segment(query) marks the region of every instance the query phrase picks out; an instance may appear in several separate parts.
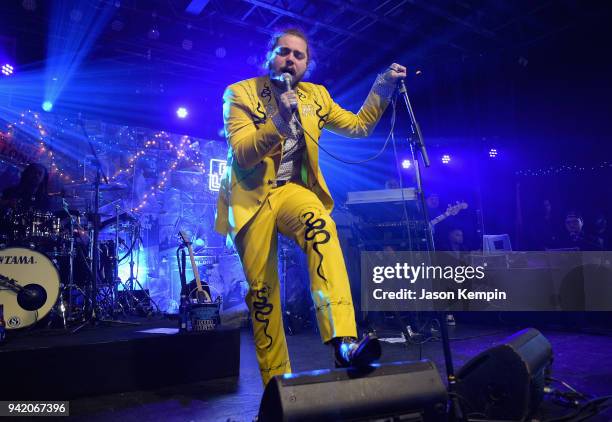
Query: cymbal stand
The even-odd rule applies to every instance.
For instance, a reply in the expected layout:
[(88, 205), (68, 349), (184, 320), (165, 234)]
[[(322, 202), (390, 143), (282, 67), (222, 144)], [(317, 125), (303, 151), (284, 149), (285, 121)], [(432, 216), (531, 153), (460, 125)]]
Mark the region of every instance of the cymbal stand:
[[(68, 330), (66, 313), (72, 314), (72, 287), (74, 283), (74, 218), (67, 209), (69, 220), (70, 239), (69, 256), (68, 263), (69, 267), (68, 284), (61, 284), (60, 301), (60, 312), (64, 330)], [(64, 299), (64, 292), (67, 288), (68, 310)]]
[(138, 307), (143, 308), (140, 304), (141, 301), (134, 294), (135, 289), (134, 285), (135, 283), (138, 287), (148, 299), (150, 303), (154, 305), (156, 312), (160, 313), (161, 311), (157, 303), (152, 298), (147, 290), (142, 285), (134, 272), (134, 267), (136, 263), (134, 260), (134, 248), (138, 248), (140, 243), (142, 245), (142, 240), (140, 236), (140, 223), (138, 220), (133, 227), (134, 231), (131, 244), (128, 252), (130, 260), (129, 262), (130, 274), (129, 278), (121, 283), (124, 287), (123, 291), (130, 296), (131, 300), (128, 304), (129, 310), (134, 313)]
[(91, 244), (92, 244), (91, 275), (90, 297), (91, 309), (89, 313), (89, 318), (82, 324), (71, 332), (75, 333), (85, 326), (91, 324), (95, 325), (99, 322), (139, 325), (139, 323), (111, 320), (103, 320), (99, 318), (100, 310), (97, 303), (98, 287), (99, 253), (99, 244), (100, 216), (99, 212), (100, 188), (101, 179), (104, 178), (104, 183), (109, 184), (108, 179), (103, 171), (102, 166), (97, 153), (81, 120), (80, 125), (90, 148), (90, 150), (94, 158), (93, 162), (96, 168), (96, 174), (94, 184), (94, 200), (93, 209), (91, 215), (93, 223), (92, 225), (93, 233)]
[[(90, 310), (87, 311), (89, 317), (85, 322), (72, 331), (74, 334), (86, 325), (91, 324), (95, 324), (99, 321), (97, 313), (98, 310), (97, 295), (99, 260), (99, 252), (98, 248), (99, 240), (99, 227), (100, 223), (99, 206), (100, 187), (101, 175), (101, 166), (94, 148), (87, 135), (87, 140), (94, 155), (96, 164), (96, 173), (94, 185), (94, 200), (93, 211), (90, 215), (92, 220), (92, 230), (93, 234), (91, 244), (91, 266), (89, 272), (91, 276), (89, 294)], [(105, 183), (108, 183), (108, 180), (104, 174)]]
[(112, 303), (111, 308), (114, 316), (115, 309), (117, 304), (122, 310), (124, 312), (123, 306), (116, 299), (118, 292), (118, 287), (121, 281), (120, 281), (118, 268), (119, 266), (119, 212), (120, 206), (117, 204), (115, 204), (115, 229), (113, 257), (113, 286)]

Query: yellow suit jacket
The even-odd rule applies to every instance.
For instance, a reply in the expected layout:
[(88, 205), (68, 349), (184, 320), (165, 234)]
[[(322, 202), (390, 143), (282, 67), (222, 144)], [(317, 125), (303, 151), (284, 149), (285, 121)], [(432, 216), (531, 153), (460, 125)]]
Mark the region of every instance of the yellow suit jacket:
[[(229, 145), (226, 171), (222, 179), (219, 193), (215, 226), (216, 231), (228, 237), (228, 247), (239, 231), (255, 214), (263, 203), (275, 180), (281, 157), (283, 137), (273, 122), (280, 117), (269, 76), (262, 76), (241, 81), (231, 85), (225, 90), (223, 112), (225, 133)], [(371, 90), (363, 105), (357, 114), (347, 111), (335, 103), (324, 86), (301, 81), (296, 88), (299, 118), (305, 131), (306, 151), (306, 159), (302, 161), (306, 168), (306, 186), (318, 196), (327, 210), (332, 211), (333, 201), (319, 166), (319, 148), (312, 138), (319, 140), (323, 128), (344, 136), (355, 138), (368, 136), (372, 132), (388, 104), (388, 99), (378, 94), (376, 89)]]

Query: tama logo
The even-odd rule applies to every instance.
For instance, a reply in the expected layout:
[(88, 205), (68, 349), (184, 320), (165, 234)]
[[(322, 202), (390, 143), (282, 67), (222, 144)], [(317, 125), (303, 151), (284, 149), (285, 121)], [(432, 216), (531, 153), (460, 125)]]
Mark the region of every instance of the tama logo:
[(34, 256), (0, 256), (0, 264), (35, 264)]

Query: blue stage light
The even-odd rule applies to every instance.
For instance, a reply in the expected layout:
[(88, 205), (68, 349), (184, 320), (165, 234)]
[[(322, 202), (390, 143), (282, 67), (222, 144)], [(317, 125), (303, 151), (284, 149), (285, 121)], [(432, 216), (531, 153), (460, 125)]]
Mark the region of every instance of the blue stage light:
[(444, 154), (441, 159), (442, 163), (444, 164), (448, 164), (451, 160), (451, 159), (450, 155), (446, 154)]
[(12, 65), (8, 64), (4, 64), (1, 69), (3, 75), (4, 74), (5, 76), (9, 76), (13, 74), (14, 73), (14, 69)]
[(177, 116), (182, 119), (186, 118), (188, 115), (188, 110), (184, 107), (179, 107), (176, 111)]
[(42, 109), (47, 112), (49, 112), (51, 111), (53, 107), (53, 103), (49, 101), (44, 101), (42, 104)]
[(116, 9), (111, 1), (70, 0), (72, 1), (64, 1), (50, 2), (48, 21), (47, 48), (47, 55), (45, 69), (45, 86), (43, 98), (51, 103), (55, 103), (59, 97), (70, 84), (77, 71), (94, 46), (99, 36), (105, 29)]
[(403, 169), (408, 169), (410, 168), (412, 164), (410, 160), (406, 159), (404, 159), (401, 164)]
[(488, 153), (490, 158), (496, 158), (498, 153), (496, 148), (491, 148)]

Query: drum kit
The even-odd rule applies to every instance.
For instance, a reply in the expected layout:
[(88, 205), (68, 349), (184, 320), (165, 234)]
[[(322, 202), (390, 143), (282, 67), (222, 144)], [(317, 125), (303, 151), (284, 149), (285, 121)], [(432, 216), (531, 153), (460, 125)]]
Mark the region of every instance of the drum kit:
[[(4, 308), (4, 318), (7, 330), (19, 329), (44, 325), (43, 318), (48, 327), (56, 326), (65, 329), (79, 328), (93, 319), (115, 321), (119, 315), (150, 314), (155, 301), (142, 301), (142, 294), (134, 295), (134, 288), (142, 289), (132, 270), (134, 263), (134, 250), (138, 248), (140, 227), (139, 220), (118, 200), (101, 207), (70, 208), (68, 204), (83, 203), (78, 194), (70, 196), (63, 194), (50, 194), (50, 209), (45, 211), (29, 209), (10, 208), (0, 211), (0, 303)], [(120, 262), (129, 259), (130, 264), (130, 279), (120, 280), (118, 271)], [(126, 186), (117, 183), (103, 186), (105, 190), (119, 191)], [(91, 189), (91, 184), (74, 184), (69, 187), (75, 191)]]

